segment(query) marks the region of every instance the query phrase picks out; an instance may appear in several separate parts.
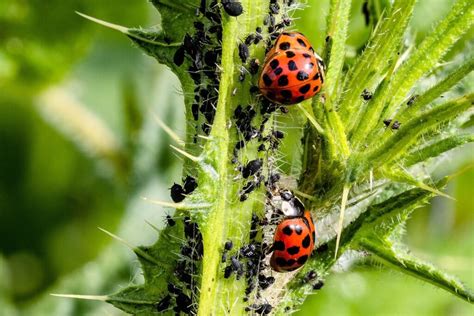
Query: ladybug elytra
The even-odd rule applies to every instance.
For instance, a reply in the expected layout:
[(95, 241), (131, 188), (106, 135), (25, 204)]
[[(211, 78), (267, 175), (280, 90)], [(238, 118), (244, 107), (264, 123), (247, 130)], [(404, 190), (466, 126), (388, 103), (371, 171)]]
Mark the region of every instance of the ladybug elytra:
[(283, 191), (280, 193), (281, 201), (281, 210), (285, 217), (278, 225), (274, 235), (273, 252), (270, 260), (270, 264), (273, 269), (278, 272), (286, 272), (293, 271), (301, 267), (309, 258), (313, 250), (315, 242), (315, 230), (310, 211), (304, 209), (303, 204), (289, 191)]
[(263, 68), (258, 85), (261, 92), (267, 99), (276, 103), (289, 105), (298, 103), (310, 98), (317, 94), (321, 89), (324, 79), (324, 64), (321, 57), (315, 53), (311, 45), (304, 35), (298, 32), (283, 32), (276, 40), (274, 45), (266, 56)]

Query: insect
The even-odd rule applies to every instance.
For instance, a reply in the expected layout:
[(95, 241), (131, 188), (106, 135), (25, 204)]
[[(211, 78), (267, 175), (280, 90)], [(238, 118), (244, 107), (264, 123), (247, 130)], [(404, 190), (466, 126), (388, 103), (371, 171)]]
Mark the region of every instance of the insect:
[(366, 89), (365, 88), (361, 94), (361, 97), (366, 101), (368, 101), (372, 99), (373, 95), (369, 90)]
[(285, 217), (278, 225), (275, 231), (273, 249), (273, 253), (270, 260), (270, 264), (273, 269), (278, 272), (287, 272), (295, 270), (302, 266), (306, 262), (313, 251), (315, 240), (315, 231), (314, 224), (312, 220), (311, 214), (308, 210), (304, 210), (303, 204), (289, 191), (285, 191), (280, 194), (281, 200), (281, 210)]
[(324, 64), (322, 58), (315, 53), (311, 45), (304, 35), (298, 32), (283, 32), (276, 40), (273, 46), (267, 54), (259, 80), (258, 86), (262, 94), (269, 100), (277, 103), (286, 105), (295, 104), (312, 97), (320, 91), (324, 81)]
[(239, 1), (229, 0), (222, 0), (222, 4), (224, 9), (228, 15), (236, 17), (236, 16), (240, 16), (243, 12), (243, 9), (242, 5)]

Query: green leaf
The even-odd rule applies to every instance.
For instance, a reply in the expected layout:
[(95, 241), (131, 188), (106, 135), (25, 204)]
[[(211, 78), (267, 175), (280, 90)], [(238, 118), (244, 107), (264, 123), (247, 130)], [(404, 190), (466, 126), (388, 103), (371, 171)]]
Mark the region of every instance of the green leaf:
[(409, 91), (418, 80), (436, 65), (453, 44), (467, 31), (474, 21), (473, 17), (474, 11), (472, 2), (467, 0), (459, 0), (453, 7), (451, 11), (446, 18), (441, 21), (432, 33), (427, 37), (423, 41), (411, 56), (398, 68), (380, 93), (371, 102), (371, 106), (360, 120), (356, 121), (358, 125), (354, 130), (351, 140), (354, 147), (358, 147), (363, 142), (370, 145), (373, 142), (377, 143), (379, 139), (379, 133), (376, 132), (375, 128), (380, 120), (392, 117), (394, 113), (406, 97)]
[(361, 247), (375, 255), (381, 262), (402, 272), (408, 274), (432, 284), (445, 290), (471, 303), (474, 301), (474, 292), (456, 278), (450, 275), (429, 263), (417, 258), (412, 255), (402, 246), (398, 244), (394, 244), (389, 241), (372, 238), (358, 241)]
[(382, 114), (386, 117), (391, 117), (405, 98), (410, 89), (420, 78), (431, 70), (460, 38), (474, 25), (474, 3), (469, 0), (458, 0), (454, 5), (449, 13), (423, 41), (406, 62), (401, 65), (392, 79), (389, 89), (389, 93), (393, 96), (388, 103)]
[(467, 143), (474, 142), (474, 135), (470, 134), (461, 134), (444, 138), (426, 146), (419, 148), (408, 153), (404, 159), (403, 164), (407, 166), (411, 166), (418, 163), (423, 162), (431, 158), (436, 157), (450, 150), (463, 145)]
[(443, 78), (436, 84), (422, 94), (417, 96), (413, 96), (413, 102), (406, 107), (401, 109), (399, 113), (397, 114), (397, 118), (402, 122), (416, 113), (422, 110), (426, 106), (436, 99), (441, 96), (441, 94), (449, 90), (450, 89), (465, 77), (474, 69), (474, 56), (468, 55), (464, 63), (460, 66), (454, 69), (447, 74), (445, 78)]
[(451, 101), (438, 106), (430, 110), (424, 112), (413, 118), (405, 124), (382, 144), (377, 148), (367, 153), (367, 160), (372, 162), (374, 167), (380, 166), (381, 164), (388, 163), (397, 159), (412, 145), (416, 142), (419, 135), (427, 132), (444, 122), (451, 120), (468, 109), (473, 106), (474, 95), (469, 95)]
[(330, 7), (327, 30), (328, 38), (326, 46), (326, 54), (328, 57), (327, 64), (328, 62), (327, 72), (325, 77), (324, 100), (320, 103), (316, 97), (313, 102), (313, 107), (315, 114), (321, 111), (317, 108), (322, 105), (324, 109), (324, 118), (323, 123), (326, 123), (327, 127), (323, 126), (325, 130), (333, 135), (329, 136), (327, 146), (335, 149), (329, 149), (329, 151), (334, 153), (332, 158), (338, 158), (340, 154), (344, 157), (349, 156), (349, 149), (343, 125), (335, 109), (340, 87), (339, 87), (342, 76), (342, 70), (345, 58), (345, 49), (351, 4), (351, 0), (331, 0)]
[[(360, 97), (364, 89), (371, 91), (375, 89), (385, 75), (390, 65), (395, 62), (400, 43), (413, 13), (414, 6), (416, 1), (412, 0), (406, 1), (399, 0), (394, 2), (391, 8), (379, 22), (375, 29), (367, 46), (362, 54), (357, 60), (355, 65), (347, 75), (344, 86), (345, 93), (340, 101), (340, 111), (342, 119), (347, 125), (346, 129), (349, 133), (358, 124), (362, 123), (362, 116), (369, 107), (373, 108), (374, 99), (369, 101), (365, 101)], [(366, 114), (367, 119), (370, 114)]]

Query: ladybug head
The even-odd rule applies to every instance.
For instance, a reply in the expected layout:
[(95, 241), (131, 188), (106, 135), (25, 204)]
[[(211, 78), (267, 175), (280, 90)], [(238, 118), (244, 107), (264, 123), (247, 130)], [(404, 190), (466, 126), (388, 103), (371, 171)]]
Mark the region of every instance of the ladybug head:
[(303, 215), (305, 208), (302, 202), (289, 190), (285, 189), (281, 189), (272, 198), (272, 203), (275, 208), (279, 211), (286, 217), (299, 217)]

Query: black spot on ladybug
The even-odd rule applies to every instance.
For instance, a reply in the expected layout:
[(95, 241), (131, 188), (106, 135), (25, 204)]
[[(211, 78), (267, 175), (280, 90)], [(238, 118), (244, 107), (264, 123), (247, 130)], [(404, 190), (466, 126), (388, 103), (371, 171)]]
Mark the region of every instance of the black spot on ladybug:
[(280, 44), (279, 47), (282, 50), (288, 50), (291, 46), (289, 42), (284, 42)]
[(274, 74), (278, 76), (279, 75), (283, 72), (283, 69), (281, 67), (277, 67), (279, 68), (275, 69)]
[(313, 92), (316, 92), (319, 88), (319, 86), (317, 85), (313, 88)]
[(297, 39), (297, 40), (300, 45), (306, 48), (307, 46), (305, 42), (300, 38)]
[(297, 77), (298, 80), (301, 81), (307, 80), (309, 77), (308, 73), (307, 73), (303, 71), (299, 71), (296, 77)]
[(174, 183), (172, 187), (170, 189), (171, 193), (171, 197), (173, 201), (177, 203), (183, 201), (185, 197), (185, 192), (182, 186), (178, 184)]
[(313, 80), (318, 80), (320, 77), (320, 73), (318, 72), (313, 76)]
[(310, 236), (308, 233), (303, 240), (302, 242), (302, 246), (305, 248), (308, 248), (310, 246), (311, 240)]
[(301, 265), (302, 265), (307, 261), (308, 257), (307, 255), (302, 255), (304, 256), (299, 257), (297, 261), (298, 264)]
[(311, 56), (311, 55), (307, 53), (303, 53), (303, 55), (305, 58), (309, 58), (310, 60)]
[(294, 246), (289, 248), (288, 247), (287, 251), (290, 255), (294, 255), (298, 253), (300, 251), (300, 247), (296, 246)]
[(270, 63), (270, 65), (272, 69), (276, 69), (279, 65), (279, 61), (277, 59), (273, 59)]
[(285, 226), (282, 231), (284, 234), (290, 236), (293, 232), (292, 228), (289, 226)]
[(296, 262), (296, 260), (294, 259), (291, 259), (287, 260), (287, 266), (291, 266), (295, 264)]
[(271, 91), (267, 93), (268, 98), (273, 99), (275, 98), (275, 93), (272, 91)]
[(281, 92), (280, 92), (283, 98), (287, 99), (285, 100), (290, 100), (292, 97), (292, 92), (289, 90), (281, 90)]
[(309, 91), (311, 86), (310, 84), (307, 84), (299, 88), (299, 92), (303, 94), (304, 94)]
[(276, 241), (273, 246), (274, 250), (283, 251), (285, 250), (285, 246), (284, 242), (280, 241)]
[(296, 63), (292, 60), (291, 59), (288, 63), (288, 67), (290, 71), (293, 71), (298, 69)]
[(296, 54), (292, 51), (286, 51), (285, 53), (288, 58), (293, 58), (295, 55)]
[(287, 86), (289, 84), (288, 77), (287, 75), (281, 75), (283, 76), (279, 77), (278, 81), (278, 85), (281, 86)]
[(275, 260), (275, 261), (277, 265), (278, 266), (283, 267), (287, 265), (287, 261), (283, 258), (281, 257), (277, 257)]
[(297, 102), (295, 103), (299, 103), (305, 100), (304, 96), (301, 96), (297, 97), (295, 101)]
[(264, 83), (266, 86), (270, 86), (271, 85), (273, 81), (271, 79), (268, 75), (269, 74), (263, 74), (262, 78)]

